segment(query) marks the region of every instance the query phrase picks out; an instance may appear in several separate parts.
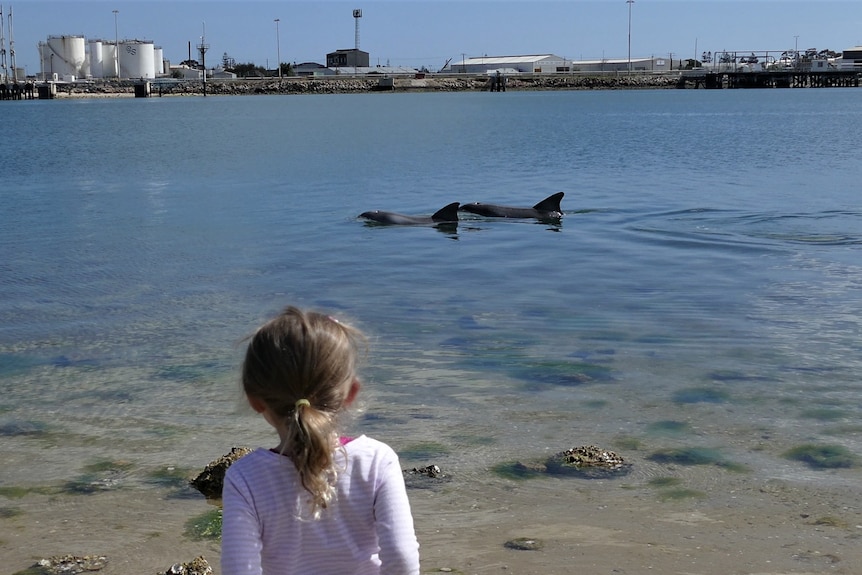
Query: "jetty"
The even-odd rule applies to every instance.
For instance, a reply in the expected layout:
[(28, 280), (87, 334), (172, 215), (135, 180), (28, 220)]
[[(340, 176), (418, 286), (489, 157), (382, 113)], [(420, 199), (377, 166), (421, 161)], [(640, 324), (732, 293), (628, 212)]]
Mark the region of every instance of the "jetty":
[(738, 71), (729, 71), (713, 72), (695, 69), (683, 71), (678, 80), (677, 88), (733, 89), (746, 88), (817, 88), (840, 87), (860, 87), (860, 73), (852, 70), (804, 71), (790, 70)]
[(677, 84), (678, 88), (732, 89), (743, 88), (804, 88), (859, 87), (862, 71), (854, 65), (849, 67), (838, 67), (812, 48), (803, 53), (796, 50), (782, 51), (752, 51), (716, 52), (713, 61), (713, 55), (705, 52), (698, 66), (682, 70)]

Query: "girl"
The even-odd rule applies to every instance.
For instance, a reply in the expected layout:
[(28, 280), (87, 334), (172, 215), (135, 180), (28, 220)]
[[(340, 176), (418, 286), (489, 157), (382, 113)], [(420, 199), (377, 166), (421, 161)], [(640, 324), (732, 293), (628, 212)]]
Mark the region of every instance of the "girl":
[(242, 385), (249, 404), (277, 431), (280, 441), (274, 450), (258, 449), (234, 463), (226, 474), (223, 492), (222, 575), (325, 574), (419, 574), (418, 544), (397, 454), (387, 445), (363, 435), (353, 439), (337, 436), (337, 416), (355, 400), (360, 387), (355, 370), (357, 347), (364, 338), (360, 331), (324, 315), (291, 307), (264, 325), (251, 338), (242, 368)]

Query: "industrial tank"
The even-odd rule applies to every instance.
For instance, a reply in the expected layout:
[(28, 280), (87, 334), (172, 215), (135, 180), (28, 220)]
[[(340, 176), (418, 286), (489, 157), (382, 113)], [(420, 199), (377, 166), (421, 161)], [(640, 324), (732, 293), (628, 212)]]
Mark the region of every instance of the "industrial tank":
[(86, 75), (85, 63), (86, 59), (85, 38), (81, 36), (49, 36), (46, 43), (39, 43), (41, 66), (44, 75), (49, 76), (56, 74), (60, 77), (82, 77)]
[(92, 39), (88, 41), (89, 47), (89, 73), (92, 78), (104, 78), (102, 41)]
[(155, 73), (157, 77), (165, 74), (164, 65), (163, 48), (157, 45), (154, 49), (154, 55)]
[(151, 79), (155, 78), (154, 46), (152, 42), (135, 40), (127, 40), (120, 43), (120, 69), (122, 78), (132, 78)]
[(102, 70), (104, 78), (117, 78), (117, 45), (113, 42), (103, 42), (102, 47)]

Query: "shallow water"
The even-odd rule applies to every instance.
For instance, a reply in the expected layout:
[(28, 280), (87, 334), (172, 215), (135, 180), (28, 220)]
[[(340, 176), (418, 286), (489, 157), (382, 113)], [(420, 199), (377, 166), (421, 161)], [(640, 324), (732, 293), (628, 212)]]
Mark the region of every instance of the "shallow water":
[[(236, 380), (242, 338), (266, 317), (288, 303), (317, 308), (356, 322), (372, 336), (363, 407), (350, 426), (390, 442), (401, 454), (405, 467), (435, 463), (465, 478), (478, 478), (499, 463), (540, 458), (576, 445), (598, 444), (632, 459), (636, 478), (667, 472), (648, 455), (670, 447), (709, 448), (760, 477), (810, 481), (859, 482), (858, 469), (818, 472), (781, 455), (801, 443), (838, 444), (862, 456), (858, 301), (862, 301), (862, 209), (859, 202), (858, 136), (862, 123), (858, 89), (798, 90), (484, 93), (185, 98), (17, 102), (3, 107), (5, 142), (0, 152), (3, 188), (0, 200), (0, 440), (8, 460), (0, 486), (91, 481), (94, 461), (129, 461), (123, 473), (97, 479), (159, 492), (151, 472), (167, 465), (196, 469), (238, 444), (272, 444), (267, 426), (242, 408)], [(369, 208), (428, 215), (451, 201), (529, 206), (557, 191), (565, 191), (561, 222), (490, 220), (467, 215), (456, 228), (370, 226), (355, 217)], [(679, 471), (692, 486), (709, 485), (715, 474), (693, 465)]]

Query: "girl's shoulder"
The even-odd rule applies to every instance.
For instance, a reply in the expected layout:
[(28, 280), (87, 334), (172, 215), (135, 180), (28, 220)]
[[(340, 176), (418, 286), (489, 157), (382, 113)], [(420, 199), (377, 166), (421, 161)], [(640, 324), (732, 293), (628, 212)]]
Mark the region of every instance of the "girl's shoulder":
[(393, 449), (387, 444), (363, 434), (355, 438), (344, 444), (347, 451), (348, 455), (363, 456), (376, 458), (383, 457), (387, 458), (392, 457), (398, 458)]
[(234, 474), (247, 470), (257, 468), (261, 466), (266, 466), (277, 465), (283, 456), (261, 447), (255, 449), (233, 462), (227, 469), (226, 473), (231, 473), (232, 470)]

